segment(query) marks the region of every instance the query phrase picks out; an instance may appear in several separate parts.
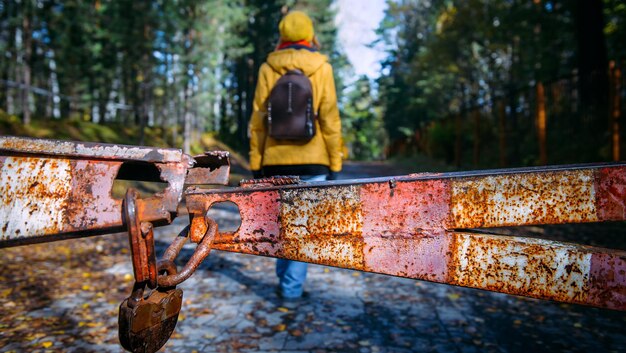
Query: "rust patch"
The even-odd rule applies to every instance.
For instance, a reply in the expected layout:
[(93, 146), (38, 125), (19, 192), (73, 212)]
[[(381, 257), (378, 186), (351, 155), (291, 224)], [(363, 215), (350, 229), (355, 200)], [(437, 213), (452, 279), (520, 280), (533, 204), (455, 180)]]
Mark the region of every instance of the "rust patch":
[(472, 228), (517, 225), (575, 223), (597, 221), (595, 202), (595, 193), (592, 170), (569, 170), (550, 172), (535, 172), (519, 174), (511, 174), (464, 178), (452, 181), (452, 213), (455, 228)]
[(67, 217), (65, 207), (71, 187), (72, 169), (69, 161), (65, 160), (16, 157), (6, 157), (0, 171), (1, 180), (0, 187), (0, 218), (4, 223), (2, 230), (2, 240), (15, 239), (21, 237), (31, 237), (58, 233), (63, 230), (67, 222)]
[(72, 187), (66, 207), (68, 220), (68, 231), (73, 231), (122, 226), (122, 215), (121, 200), (114, 199), (111, 194), (114, 181), (122, 162), (77, 160), (72, 162), (74, 173), (71, 183)]
[(223, 151), (208, 151), (202, 155), (194, 156), (193, 159), (195, 163), (194, 167), (188, 170), (185, 182), (185, 184), (192, 185), (197, 184), (215, 184), (228, 185), (230, 171), (229, 152)]
[(616, 167), (614, 168), (601, 168), (596, 173), (596, 186), (597, 190), (596, 197), (598, 212), (598, 217), (600, 221), (615, 220), (626, 220), (626, 168), (622, 167)]
[(214, 203), (223, 202), (233, 202), (239, 208), (241, 219), (241, 225), (235, 233), (220, 233), (212, 246), (217, 249), (253, 254), (271, 256), (282, 256), (282, 244), (280, 240), (280, 232), (279, 215), (280, 211), (279, 200), (279, 191), (242, 192), (217, 194), (214, 193), (191, 195), (186, 198), (188, 208), (191, 213), (204, 215)]
[(281, 224), (281, 239), (284, 245), (284, 257), (348, 268), (363, 269), (363, 255), (362, 220), (361, 203), (358, 186), (337, 186), (329, 187), (290, 189), (282, 190), (280, 194), (281, 200), (280, 220)]
[(446, 180), (427, 180), (404, 182), (400, 181), (393, 183), (378, 183), (366, 184), (361, 187), (361, 195), (363, 214), (363, 237), (415, 237), (430, 236), (440, 233), (447, 225), (450, 213), (450, 195), (448, 189), (448, 184)]
[(445, 283), (448, 276), (448, 269), (450, 237), (443, 233), (433, 237), (406, 238), (402, 239), (397, 238), (393, 239), (372, 237), (365, 238), (366, 245), (363, 250), (366, 271), (381, 273), (398, 276)]
[(455, 237), (450, 265), (450, 274), (449, 283), (511, 294), (522, 295), (559, 301), (585, 303), (589, 290), (588, 284), (591, 254), (579, 246), (558, 243), (546, 240), (470, 233), (453, 233)]
[(176, 213), (180, 201), (182, 197), (183, 190), (187, 168), (186, 163), (166, 163), (164, 164), (155, 164), (161, 173), (160, 176), (163, 181), (168, 183), (168, 186), (160, 193), (154, 195), (151, 199), (157, 200), (161, 209), (167, 212)]
[(200, 243), (206, 233), (208, 228), (208, 224), (206, 223), (205, 218), (203, 214), (194, 214), (191, 220), (190, 235), (190, 240), (195, 243)]
[(588, 304), (601, 307), (626, 311), (626, 252), (622, 251), (614, 251), (606, 253), (594, 253), (591, 260), (590, 281), (590, 291)]
[(283, 257), (288, 259), (338, 267), (360, 270), (364, 269), (362, 257), (363, 257), (363, 239), (360, 237), (346, 235), (340, 236), (307, 237), (302, 239), (285, 241), (284, 246)]

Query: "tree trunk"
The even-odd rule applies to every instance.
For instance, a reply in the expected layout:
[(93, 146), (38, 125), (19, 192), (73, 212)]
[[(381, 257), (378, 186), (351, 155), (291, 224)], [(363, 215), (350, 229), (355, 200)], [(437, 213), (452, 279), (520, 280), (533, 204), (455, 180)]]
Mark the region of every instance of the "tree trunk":
[[(140, 106), (141, 114), (140, 119), (140, 129), (139, 133), (140, 137), (140, 145), (145, 145), (145, 130), (147, 125), (151, 119), (151, 100), (152, 80), (151, 61), (150, 56), (153, 52), (149, 51), (144, 51), (141, 61), (142, 65), (141, 73), (143, 80), (140, 86), (140, 95), (141, 99)], [(149, 43), (152, 39), (152, 28), (148, 22), (143, 22), (143, 41)]]
[(475, 168), (478, 168), (480, 160), (480, 149), (481, 145), (480, 130), (480, 113), (479, 108), (474, 108), (471, 114), (473, 119), (474, 125), (474, 136), (473, 159), (473, 164)]
[(544, 87), (542, 82), (538, 82), (536, 86), (536, 124), (538, 140), (539, 150), (539, 165), (547, 165), (547, 157), (546, 134), (546, 115), (545, 94)]
[(609, 122), (611, 141), (612, 159), (616, 162), (620, 160), (620, 127), (621, 105), (621, 99), (620, 95), (621, 91), (621, 71), (619, 67), (615, 67), (615, 63), (611, 62), (610, 80), (611, 84), (609, 93), (611, 107), (610, 108)]
[(21, 90), (21, 102), (23, 115), (22, 120), (24, 125), (29, 125), (31, 121), (30, 101), (31, 77), (31, 72), (32, 42), (32, 31), (30, 19), (28, 13), (23, 13), (22, 24), (22, 37), (23, 49), (22, 72), (23, 86)]
[(184, 115), (183, 113), (184, 118), (183, 139), (183, 151), (188, 154), (190, 153), (191, 135), (192, 118), (191, 113), (191, 105), (190, 107), (191, 99), (191, 81), (186, 86), (185, 92), (184, 105)]
[(455, 124), (455, 144), (454, 163), (457, 168), (461, 167), (462, 153), (462, 122), (461, 118), (462, 112), (460, 111), (455, 114), (454, 118)]
[[(8, 40), (6, 44), (6, 50), (9, 60), (4, 61), (3, 69), (2, 73), (2, 77), (7, 83), (3, 85), (4, 89), (5, 111), (10, 115), (14, 114), (14, 101), (13, 96), (15, 90), (9, 85), (9, 81), (14, 81), (13, 72), (13, 66), (16, 61), (15, 54), (16, 52), (15, 47), (16, 27), (9, 22), (8, 22), (6, 35)], [(8, 2), (6, 5), (4, 22), (9, 18), (14, 17), (14, 2)]]
[(497, 104), (498, 123), (499, 143), (499, 166), (504, 169), (507, 165), (507, 156), (506, 143), (507, 139), (506, 128), (506, 116), (505, 105), (504, 100), (500, 100)]

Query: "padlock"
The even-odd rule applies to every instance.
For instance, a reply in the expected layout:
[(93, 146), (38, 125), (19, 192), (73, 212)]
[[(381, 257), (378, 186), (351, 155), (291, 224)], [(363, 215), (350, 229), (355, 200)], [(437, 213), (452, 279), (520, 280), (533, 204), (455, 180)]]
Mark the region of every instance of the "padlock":
[[(165, 344), (173, 332), (177, 322), (182, 303), (183, 291), (175, 287), (158, 287), (144, 298), (145, 283), (136, 283), (131, 296), (122, 302), (119, 309), (119, 339), (123, 348), (133, 353), (154, 353)], [(177, 271), (175, 265), (169, 261), (159, 265), (159, 272), (164, 271), (171, 275)]]

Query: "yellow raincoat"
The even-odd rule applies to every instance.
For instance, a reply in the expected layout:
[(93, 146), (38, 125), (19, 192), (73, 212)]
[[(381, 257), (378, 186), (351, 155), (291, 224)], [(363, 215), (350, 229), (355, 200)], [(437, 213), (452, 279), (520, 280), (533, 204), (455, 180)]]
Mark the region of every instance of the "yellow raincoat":
[[(267, 166), (307, 165), (308, 164), (328, 166), (332, 172), (339, 172), (342, 167), (342, 149), (341, 126), (338, 108), (332, 68), (325, 55), (305, 49), (296, 49), (291, 48), (271, 52), (266, 61), (260, 68), (253, 105), (253, 111), (249, 125), (250, 145), (250, 166), (253, 172)], [(280, 77), (288, 71), (299, 68), (311, 81), (313, 92), (313, 106), (318, 115), (316, 122), (316, 134), (311, 140), (299, 142), (279, 140), (268, 137), (266, 129), (266, 102), (271, 90)]]

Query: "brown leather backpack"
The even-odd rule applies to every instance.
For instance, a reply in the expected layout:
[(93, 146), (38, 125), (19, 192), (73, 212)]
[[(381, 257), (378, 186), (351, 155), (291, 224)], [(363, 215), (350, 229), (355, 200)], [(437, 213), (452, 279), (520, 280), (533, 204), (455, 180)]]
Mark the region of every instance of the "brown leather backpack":
[(278, 139), (304, 141), (310, 140), (316, 134), (315, 121), (316, 117), (313, 107), (313, 95), (311, 82), (308, 77), (299, 70), (291, 70), (284, 74), (275, 84), (270, 93), (267, 103), (267, 117), (268, 133), (271, 138)]

